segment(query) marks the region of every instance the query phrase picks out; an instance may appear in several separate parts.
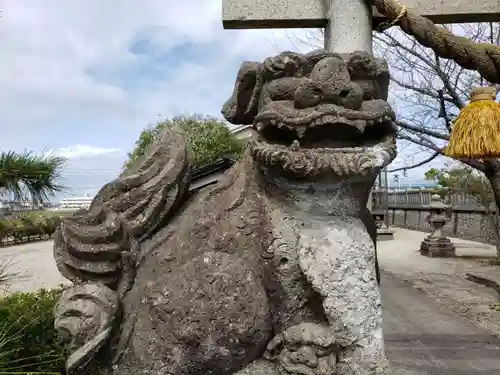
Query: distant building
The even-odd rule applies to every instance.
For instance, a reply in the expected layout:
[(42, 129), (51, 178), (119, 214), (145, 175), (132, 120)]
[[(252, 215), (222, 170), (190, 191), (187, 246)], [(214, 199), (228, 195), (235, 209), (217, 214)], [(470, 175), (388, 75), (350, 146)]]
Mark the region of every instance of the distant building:
[(59, 204), (58, 208), (62, 210), (71, 210), (88, 209), (93, 199), (93, 198), (86, 194), (85, 196), (81, 197), (70, 197), (62, 199)]
[(439, 186), (436, 181), (428, 180), (420, 180), (416, 179), (412, 180), (408, 179), (407, 181), (403, 181), (397, 182), (393, 181), (389, 181), (389, 190), (396, 190), (417, 189), (427, 189), (438, 188)]
[[(439, 187), (438, 183), (434, 180), (429, 180), (415, 176), (411, 175), (407, 177), (397, 175), (396, 173), (391, 176), (390, 174), (387, 181), (389, 190), (395, 190), (418, 189), (430, 189)], [(378, 178), (375, 184), (375, 188), (379, 188), (379, 183)], [(384, 183), (382, 180), (382, 188), (384, 188)]]
[(34, 205), (32, 201), (27, 201), (5, 200), (0, 200), (0, 211), (12, 212), (21, 211), (32, 210), (36, 208), (40, 208), (38, 207), (42, 205)]

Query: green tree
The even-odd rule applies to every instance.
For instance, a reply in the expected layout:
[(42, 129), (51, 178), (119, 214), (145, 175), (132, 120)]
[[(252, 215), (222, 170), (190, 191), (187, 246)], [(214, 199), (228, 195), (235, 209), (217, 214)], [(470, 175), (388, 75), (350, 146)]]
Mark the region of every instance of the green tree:
[(57, 192), (61, 191), (64, 187), (58, 183), (61, 177), (61, 170), (65, 162), (64, 158), (51, 154), (36, 155), (31, 152), (18, 153), (13, 151), (0, 152), (0, 192), (10, 194), (17, 200), (31, 199), (35, 203), (40, 203), (46, 201)]
[(179, 125), (186, 133), (192, 152), (192, 166), (197, 167), (202, 166), (214, 161), (224, 156), (239, 158), (244, 150), (244, 142), (238, 139), (232, 134), (227, 126), (220, 120), (210, 117), (196, 115), (190, 116), (176, 117), (156, 124), (143, 129), (137, 141), (133, 150), (127, 155), (129, 157), (124, 166), (125, 169), (129, 167), (141, 157), (145, 152), (148, 146), (158, 139), (161, 132), (166, 126)]
[(496, 241), (497, 257), (500, 258), (500, 234), (498, 228), (498, 213), (496, 208), (495, 195), (490, 182), (487, 177), (483, 173), (472, 167), (459, 162), (455, 162), (449, 166), (441, 169), (431, 168), (425, 174), (425, 178), (429, 180), (435, 180), (439, 184), (446, 189), (448, 196), (453, 193), (465, 192), (469, 196), (474, 198), (485, 210), (489, 224), (496, 236)]
[(442, 171), (436, 168), (430, 168), (424, 175), (426, 180), (436, 180), (437, 178), (441, 172)]

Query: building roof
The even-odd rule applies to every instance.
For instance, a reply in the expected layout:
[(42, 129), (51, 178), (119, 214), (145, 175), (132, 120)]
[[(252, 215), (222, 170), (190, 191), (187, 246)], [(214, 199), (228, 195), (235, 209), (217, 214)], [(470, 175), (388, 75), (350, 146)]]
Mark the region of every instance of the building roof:
[(224, 171), (228, 169), (234, 165), (236, 161), (230, 158), (222, 158), (210, 163), (202, 166), (193, 170), (191, 175), (192, 177), (192, 181), (213, 173), (218, 173), (216, 172)]
[(251, 125), (241, 125), (232, 129), (231, 132), (232, 133), (234, 134), (239, 133), (247, 129), (250, 129), (254, 127)]
[(235, 128), (231, 129), (231, 133), (237, 138), (242, 139), (246, 139), (252, 137), (256, 132), (255, 128), (251, 125), (242, 125)]
[(191, 176), (190, 191), (192, 192), (197, 191), (203, 188), (218, 182), (222, 174), (236, 163), (236, 161), (230, 158), (222, 158), (213, 162), (200, 167), (193, 170)]

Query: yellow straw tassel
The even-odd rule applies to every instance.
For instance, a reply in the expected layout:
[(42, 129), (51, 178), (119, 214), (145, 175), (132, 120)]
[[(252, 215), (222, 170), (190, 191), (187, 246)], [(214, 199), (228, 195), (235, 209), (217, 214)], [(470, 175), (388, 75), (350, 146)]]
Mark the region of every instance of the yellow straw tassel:
[(500, 104), (495, 102), (496, 94), (496, 89), (493, 87), (482, 87), (474, 89), (471, 93), (470, 104), (463, 108), (454, 123), (450, 137), (450, 140), (445, 150), (445, 155), (454, 158), (472, 158), (476, 159), (500, 157)]

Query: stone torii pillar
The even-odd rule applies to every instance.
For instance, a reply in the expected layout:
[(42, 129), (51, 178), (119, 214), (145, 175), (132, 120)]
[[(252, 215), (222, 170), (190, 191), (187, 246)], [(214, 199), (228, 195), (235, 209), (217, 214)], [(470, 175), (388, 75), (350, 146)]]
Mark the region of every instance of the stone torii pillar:
[(327, 24), (325, 30), (325, 50), (342, 54), (357, 51), (365, 51), (372, 54), (372, 17), (372, 9), (367, 0), (328, 0), (325, 2), (330, 2), (330, 6), (328, 10)]

